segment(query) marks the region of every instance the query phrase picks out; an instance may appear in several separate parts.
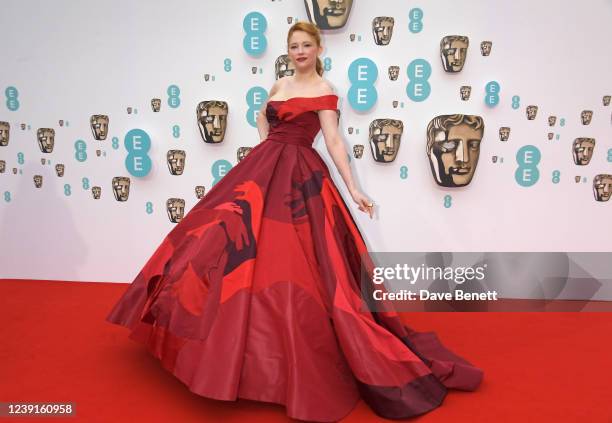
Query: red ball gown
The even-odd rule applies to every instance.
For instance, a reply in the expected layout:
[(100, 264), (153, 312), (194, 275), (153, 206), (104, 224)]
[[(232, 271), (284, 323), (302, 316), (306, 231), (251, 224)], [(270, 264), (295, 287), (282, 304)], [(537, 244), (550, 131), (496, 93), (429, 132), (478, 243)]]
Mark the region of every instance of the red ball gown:
[(221, 400), (246, 399), (283, 404), (291, 418), (314, 421), (336, 421), (349, 414), (361, 397), (380, 416), (396, 419), (421, 414), (440, 406), (449, 388), (474, 391), (482, 380), (482, 371), (444, 347), (433, 332), (419, 333), (403, 325), (395, 311), (371, 313), (363, 306), (361, 266), (371, 275), (372, 262), (363, 239), (323, 160), (311, 145), (321, 126), (316, 110), (337, 110), (338, 96), (332, 95), (313, 97), (296, 97), (283, 101), (269, 101), (265, 111), (270, 127), (267, 139), (256, 146), (214, 186), (167, 235), (107, 317), (107, 321), (130, 328), (130, 338), (145, 345), (163, 366), (198, 395)]

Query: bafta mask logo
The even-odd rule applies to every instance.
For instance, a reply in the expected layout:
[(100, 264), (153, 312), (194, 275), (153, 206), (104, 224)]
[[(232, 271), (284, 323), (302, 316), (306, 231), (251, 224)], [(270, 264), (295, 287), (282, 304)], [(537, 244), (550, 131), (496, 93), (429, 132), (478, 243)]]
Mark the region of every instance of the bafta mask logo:
[(528, 105), (526, 109), (526, 115), (528, 120), (535, 120), (536, 116), (537, 116), (538, 106), (534, 105)]
[(107, 115), (92, 115), (90, 119), (90, 123), (93, 135), (95, 140), (105, 140), (107, 136), (108, 131), (109, 119)]
[(127, 107), (126, 110), (127, 110), (127, 114), (132, 114), (132, 109), (133, 111), (132, 107)]
[(580, 182), (581, 178), (581, 176), (577, 175), (579, 176), (575, 176), (575, 182), (578, 183)]
[(602, 100), (603, 102), (603, 106), (609, 106), (611, 101), (612, 96), (610, 95), (604, 95)]
[(471, 86), (461, 86), (460, 89), (460, 94), (461, 100), (465, 101), (469, 100), (471, 93)]
[(480, 147), (484, 131), (484, 122), (480, 116), (472, 115), (455, 114), (438, 116), (431, 120), (427, 128), (427, 145), (426, 150), (428, 155), (433, 176), (438, 185), (445, 187), (459, 187), (467, 185), (471, 182), (479, 159)]
[(364, 147), (365, 146), (361, 144), (357, 144), (353, 146), (353, 154), (356, 159), (361, 159), (363, 155)]
[(589, 125), (591, 122), (593, 114), (593, 111), (589, 110), (583, 110), (581, 113), (581, 120), (583, 125)]
[(557, 120), (556, 116), (549, 116), (548, 118), (548, 122), (549, 126), (553, 127), (556, 123), (556, 118)]
[(593, 188), (595, 200), (603, 202), (609, 200), (612, 193), (612, 175), (608, 174), (599, 174), (594, 177), (593, 182)]
[(389, 78), (391, 81), (395, 81), (398, 79), (400, 67), (396, 65), (391, 65), (393, 66), (389, 66), (388, 70), (388, 74)]
[(552, 140), (553, 140), (554, 134), (553, 132), (549, 132), (547, 135), (549, 141)]
[(492, 157), (492, 161), (493, 163), (497, 163), (498, 159), (498, 156), (497, 155), (493, 155)]
[(65, 166), (64, 164), (56, 164), (55, 167), (56, 174), (58, 177), (62, 177), (64, 176)]
[(5, 173), (6, 169), (6, 161), (4, 160), (0, 160), (0, 173)]
[(393, 31), (394, 23), (394, 17), (389, 17), (383, 16), (381, 17), (374, 17), (372, 24), (372, 30), (374, 38), (375, 45), (388, 45), (391, 39)]
[(352, 135), (354, 131), (354, 128), (352, 127), (348, 127), (348, 133)]
[(492, 42), (490, 41), (482, 41), (480, 47), (482, 56), (489, 56), (491, 52), (492, 46)]
[(17, 174), (18, 169), (16, 168), (12, 168), (12, 170), (13, 174)]
[(386, 163), (394, 161), (400, 148), (401, 138), (403, 131), (403, 121), (394, 119), (374, 119), (369, 126), (369, 141), (373, 157), (376, 162), (381, 162)]
[(102, 151), (100, 149), (96, 149), (96, 156), (99, 157), (101, 156)]
[(21, 123), (20, 126), (21, 129), (24, 130), (26, 129), (26, 125), (25, 123)]
[(58, 122), (60, 127), (63, 127), (64, 125), (64, 120), (62, 119), (61, 118)]
[(242, 146), (244, 147), (239, 147), (237, 151), (237, 161), (239, 162), (245, 158), (250, 152), (252, 149), (252, 147), (248, 147)]
[(10, 126), (9, 122), (1, 121), (0, 122), (0, 146), (7, 146), (9, 142), (10, 132)]
[(469, 45), (469, 38), (466, 36), (452, 35), (443, 37), (440, 43), (440, 51), (443, 67), (446, 72), (452, 73), (456, 73), (461, 71), (465, 63), (467, 52)]
[(499, 139), (504, 142), (508, 141), (510, 135), (511, 129), (510, 127), (500, 127), (499, 130)]
[(46, 159), (45, 158), (41, 158), (41, 164), (44, 165), (46, 164)]
[(178, 198), (169, 198), (166, 203), (166, 206), (169, 219), (172, 223), (177, 223), (181, 221), (184, 215), (185, 205), (185, 200)]
[(167, 162), (170, 174), (175, 175), (182, 175), (184, 170), (185, 165), (186, 153), (184, 150), (169, 150), (167, 153)]
[(354, 33), (351, 33), (349, 36), (350, 41), (353, 42), (354, 42), (356, 37)]
[(115, 199), (120, 202), (127, 201), (129, 196), (130, 182), (130, 177), (113, 177), (112, 182), (112, 186)]
[(208, 73), (204, 74), (204, 78), (205, 82), (208, 82), (210, 79), (210, 75), (211, 74)]
[(275, 64), (275, 75), (277, 80), (286, 76), (292, 76), (295, 71), (295, 66), (289, 58), (288, 54), (282, 54), (276, 59)]
[(290, 16), (286, 18), (287, 22), (288, 25), (289, 23), (289, 25), (293, 23), (293, 17), (290, 17)]
[(100, 199), (101, 195), (101, 187), (99, 186), (92, 186), (91, 190), (93, 198), (97, 200), (98, 199)]
[(304, 0), (309, 21), (316, 24), (321, 30), (332, 29), (337, 29), (343, 27), (347, 21), (352, 6), (353, 0)]
[(207, 143), (219, 143), (223, 141), (227, 125), (228, 111), (228, 106), (227, 102), (223, 101), (210, 100), (200, 102), (197, 107), (197, 117), (198, 125), (202, 139)]
[(595, 145), (595, 138), (576, 138), (573, 143), (573, 157), (575, 165), (588, 165), (592, 157)]
[(205, 187), (200, 185), (199, 185), (195, 187), (195, 190), (196, 198), (199, 199), (203, 198), (205, 194)]
[(40, 188), (42, 187), (43, 179), (42, 175), (34, 175), (33, 179), (36, 188)]
[(52, 128), (38, 128), (37, 133), (38, 144), (41, 152), (46, 153), (52, 153), (54, 146), (54, 142), (55, 130)]
[(153, 98), (151, 101), (151, 105), (153, 112), (158, 112), (160, 111), (161, 103), (161, 99), (157, 98)]

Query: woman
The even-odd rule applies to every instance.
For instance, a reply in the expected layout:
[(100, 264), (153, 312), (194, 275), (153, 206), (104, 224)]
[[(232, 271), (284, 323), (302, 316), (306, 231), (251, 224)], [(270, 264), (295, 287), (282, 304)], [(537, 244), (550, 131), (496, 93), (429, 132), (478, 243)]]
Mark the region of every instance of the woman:
[(323, 160), (311, 144), (321, 128), (329, 151), (359, 209), (372, 215), (372, 202), (355, 187), (338, 127), (336, 96), (321, 76), (321, 42), (317, 26), (299, 21), (288, 32), (288, 54), (295, 67), (295, 75), (277, 80), (257, 121), (261, 142), (217, 183), (169, 233), (106, 319), (131, 329), (130, 338), (144, 343), (166, 368), (198, 395), (223, 400), (247, 399), (284, 404), (291, 418), (314, 421), (341, 420), (362, 397), (378, 415), (389, 418), (405, 418), (426, 412), (441, 404), (448, 388), (474, 390), (480, 382), (483, 372), (443, 347), (433, 333), (418, 333), (403, 325), (394, 311), (371, 313), (361, 306), (371, 287), (372, 264), (365, 243)]

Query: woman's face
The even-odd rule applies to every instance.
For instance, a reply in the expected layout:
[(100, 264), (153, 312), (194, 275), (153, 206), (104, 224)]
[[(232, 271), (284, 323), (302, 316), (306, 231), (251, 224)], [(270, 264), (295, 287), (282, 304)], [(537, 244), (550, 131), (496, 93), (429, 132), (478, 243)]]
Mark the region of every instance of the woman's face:
[(303, 31), (293, 31), (288, 46), (288, 54), (290, 59), (294, 64), (296, 70), (305, 70), (316, 67), (317, 58), (322, 51), (322, 47), (317, 45), (315, 39), (309, 34)]

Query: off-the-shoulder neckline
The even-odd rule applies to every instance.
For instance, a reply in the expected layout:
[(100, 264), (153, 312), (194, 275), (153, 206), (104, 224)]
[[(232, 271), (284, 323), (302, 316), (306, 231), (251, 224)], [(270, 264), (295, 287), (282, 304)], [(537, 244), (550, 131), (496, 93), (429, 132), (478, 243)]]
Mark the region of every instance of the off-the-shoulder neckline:
[(338, 96), (334, 94), (327, 94), (329, 95), (325, 95), (310, 97), (297, 96), (288, 98), (283, 100), (268, 100), (268, 102), (284, 102), (296, 99), (314, 99), (323, 97), (327, 97), (331, 96), (336, 97)]

